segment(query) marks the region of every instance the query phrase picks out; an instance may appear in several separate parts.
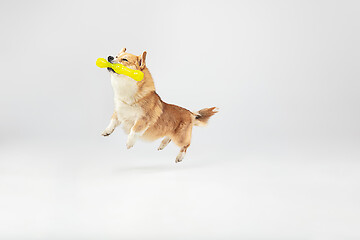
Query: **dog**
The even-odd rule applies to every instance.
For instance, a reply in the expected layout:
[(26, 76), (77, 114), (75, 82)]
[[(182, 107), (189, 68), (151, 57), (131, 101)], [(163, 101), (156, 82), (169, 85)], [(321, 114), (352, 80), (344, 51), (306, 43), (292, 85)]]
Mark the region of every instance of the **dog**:
[(190, 144), (193, 126), (205, 126), (210, 118), (219, 110), (216, 107), (206, 108), (194, 113), (184, 108), (163, 102), (156, 92), (153, 79), (146, 65), (146, 51), (139, 56), (127, 53), (125, 47), (114, 57), (108, 55), (108, 61), (112, 63), (120, 63), (131, 69), (143, 71), (144, 77), (142, 81), (137, 81), (125, 75), (115, 73), (110, 67), (108, 70), (111, 76), (111, 83), (114, 93), (114, 111), (109, 124), (101, 135), (108, 136), (114, 131), (117, 126), (121, 125), (128, 136), (126, 145), (128, 149), (132, 148), (139, 137), (143, 139), (152, 141), (161, 138), (163, 138), (158, 150), (162, 150), (172, 141), (180, 147), (180, 151), (176, 158), (175, 162), (177, 163), (182, 161)]

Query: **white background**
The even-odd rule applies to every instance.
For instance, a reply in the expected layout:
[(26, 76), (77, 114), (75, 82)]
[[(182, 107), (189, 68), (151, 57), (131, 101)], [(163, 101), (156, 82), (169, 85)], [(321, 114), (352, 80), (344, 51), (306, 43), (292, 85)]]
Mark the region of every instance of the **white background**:
[[(295, 239), (360, 239), (360, 126), (360, 65), (360, 3), (356, 1), (162, 1), (112, 1), (1, 1), (0, 6), (0, 80), (0, 239)], [(100, 135), (108, 123), (113, 109), (112, 91), (107, 71), (94, 66), (97, 58), (115, 54), (123, 47), (138, 55), (147, 50), (147, 64), (154, 78), (157, 91), (164, 101), (177, 104), (194, 111), (206, 107), (218, 106), (221, 111), (211, 119), (208, 128), (194, 128), (192, 144), (183, 162), (174, 164), (178, 149), (173, 143), (160, 153), (156, 150), (160, 142), (137, 142), (133, 149), (125, 150), (126, 136), (119, 128), (107, 139)]]

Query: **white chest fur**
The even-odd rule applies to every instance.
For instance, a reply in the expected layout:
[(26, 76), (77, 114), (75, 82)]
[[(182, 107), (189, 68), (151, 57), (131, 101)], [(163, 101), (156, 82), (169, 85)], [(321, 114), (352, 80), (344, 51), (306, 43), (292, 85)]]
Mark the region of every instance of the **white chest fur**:
[(129, 77), (124, 75), (120, 75), (113, 73), (111, 73), (111, 82), (114, 92), (114, 99), (118, 99), (130, 104), (134, 103), (134, 97), (138, 89), (136, 82), (136, 81)]
[(142, 116), (143, 112), (141, 108), (132, 104), (136, 103), (135, 102), (135, 95), (138, 89), (136, 81), (129, 77), (124, 75), (118, 75), (111, 72), (111, 83), (113, 88), (114, 94), (114, 98), (115, 110), (117, 113), (118, 120), (120, 121), (126, 133), (128, 133), (135, 122), (138, 119)]

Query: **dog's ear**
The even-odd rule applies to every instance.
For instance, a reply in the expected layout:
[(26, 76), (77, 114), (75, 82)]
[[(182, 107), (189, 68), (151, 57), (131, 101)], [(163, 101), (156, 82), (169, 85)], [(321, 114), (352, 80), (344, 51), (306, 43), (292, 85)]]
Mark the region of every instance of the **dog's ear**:
[(146, 66), (146, 60), (145, 62), (147, 53), (145, 50), (140, 56), (138, 56), (140, 69), (143, 70)]
[(122, 48), (120, 52), (119, 51), (119, 56), (122, 52), (123, 54), (126, 50), (126, 48)]

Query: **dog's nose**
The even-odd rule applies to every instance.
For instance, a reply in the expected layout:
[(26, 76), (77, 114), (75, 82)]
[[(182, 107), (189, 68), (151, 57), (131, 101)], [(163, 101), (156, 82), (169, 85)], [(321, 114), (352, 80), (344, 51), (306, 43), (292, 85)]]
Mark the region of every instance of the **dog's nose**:
[(114, 57), (112, 56), (108, 56), (108, 60), (110, 63), (113, 59), (114, 61)]

